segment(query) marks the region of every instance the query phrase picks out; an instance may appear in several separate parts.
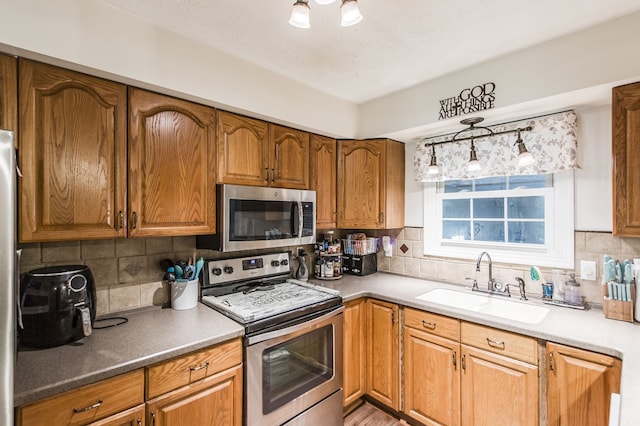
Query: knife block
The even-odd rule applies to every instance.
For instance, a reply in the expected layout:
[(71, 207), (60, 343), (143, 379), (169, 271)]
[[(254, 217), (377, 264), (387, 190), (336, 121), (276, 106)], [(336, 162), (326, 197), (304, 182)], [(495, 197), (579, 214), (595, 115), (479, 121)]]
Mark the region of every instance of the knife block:
[(631, 301), (625, 301), (609, 299), (607, 284), (602, 284), (603, 300), (603, 307), (604, 315), (606, 318), (631, 322), (634, 323), (634, 308), (636, 293), (635, 285), (631, 284)]

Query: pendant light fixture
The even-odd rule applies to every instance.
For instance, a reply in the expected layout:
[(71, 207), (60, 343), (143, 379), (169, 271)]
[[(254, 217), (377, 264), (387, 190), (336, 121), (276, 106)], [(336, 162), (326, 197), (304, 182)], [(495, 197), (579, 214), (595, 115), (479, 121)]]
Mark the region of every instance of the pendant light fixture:
[[(296, 0), (292, 8), (289, 23), (293, 26), (306, 29), (310, 27), (310, 8), (308, 0)], [(363, 17), (360, 11), (356, 0), (342, 0), (341, 8), (341, 26), (346, 27), (354, 25), (362, 21)], [(314, 0), (319, 5), (328, 5), (333, 3), (337, 0)]]
[(515, 144), (517, 147), (519, 152), (518, 157), (518, 162), (520, 167), (524, 167), (529, 165), (533, 163), (534, 161), (533, 155), (528, 151), (521, 137), (521, 131), (522, 130), (518, 129), (517, 134), (517, 138)]
[(469, 162), (467, 166), (467, 170), (471, 172), (479, 171), (482, 167), (477, 157), (475, 146), (473, 138), (471, 139), (470, 154), (470, 158)]
[(431, 145), (432, 150), (430, 164), (428, 168), (427, 173), (432, 175), (440, 173), (440, 169), (437, 163), (436, 155), (435, 150), (435, 145)]

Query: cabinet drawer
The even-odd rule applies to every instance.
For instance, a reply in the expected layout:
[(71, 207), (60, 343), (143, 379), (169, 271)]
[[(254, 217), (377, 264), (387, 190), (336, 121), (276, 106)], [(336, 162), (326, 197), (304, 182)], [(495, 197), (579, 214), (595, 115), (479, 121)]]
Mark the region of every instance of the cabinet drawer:
[(132, 372), (73, 390), (21, 408), (19, 425), (79, 425), (93, 422), (140, 404), (144, 403), (144, 371), (140, 369)]
[(535, 338), (530, 337), (471, 323), (462, 322), (461, 327), (461, 339), (462, 343), (529, 363), (536, 365), (538, 364), (538, 346)]
[(147, 368), (147, 398), (151, 399), (170, 391), (197, 381), (242, 363), (242, 345), (240, 339), (235, 340), (156, 364)]
[(460, 336), (460, 324), (459, 320), (410, 308), (404, 308), (404, 326), (424, 331), (459, 342)]

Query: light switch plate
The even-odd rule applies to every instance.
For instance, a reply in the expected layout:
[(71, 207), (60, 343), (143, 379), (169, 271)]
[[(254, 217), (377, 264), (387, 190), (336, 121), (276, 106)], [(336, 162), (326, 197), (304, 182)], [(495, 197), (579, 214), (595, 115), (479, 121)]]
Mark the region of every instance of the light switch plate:
[(596, 281), (596, 261), (588, 261), (582, 260), (580, 263), (580, 278), (583, 280)]

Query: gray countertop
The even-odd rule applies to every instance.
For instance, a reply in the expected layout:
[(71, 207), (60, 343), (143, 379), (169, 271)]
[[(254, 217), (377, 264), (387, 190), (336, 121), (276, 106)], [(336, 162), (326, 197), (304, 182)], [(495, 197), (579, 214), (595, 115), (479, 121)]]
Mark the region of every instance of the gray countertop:
[(244, 329), (241, 325), (199, 303), (196, 308), (185, 310), (165, 309), (154, 307), (113, 315), (127, 318), (128, 322), (119, 326), (93, 331), (92, 335), (71, 344), (43, 350), (19, 350), (14, 373), (14, 406), (20, 406), (68, 390), (133, 370), (243, 335)]
[[(15, 371), (15, 406), (23, 405), (55, 394), (139, 368), (243, 335), (243, 327), (206, 306), (198, 304), (197, 308), (181, 311), (154, 307), (118, 315), (128, 317), (128, 323), (112, 328), (94, 331), (92, 335), (73, 344), (44, 350), (22, 351), (18, 353)], [(380, 272), (365, 277), (347, 276), (335, 281), (310, 280), (316, 284), (339, 290), (345, 302), (362, 297), (374, 297), (399, 304), (532, 336), (541, 339), (569, 345), (618, 357), (623, 360), (621, 389), (620, 426), (634, 426), (640, 416), (639, 397), (640, 391), (640, 348), (640, 325), (607, 319), (599, 308), (582, 311), (547, 305), (549, 312), (539, 324), (529, 324), (419, 300), (415, 297), (435, 288), (446, 288), (465, 291), (463, 287)]]
[[(415, 297), (436, 288), (446, 288), (454, 290), (467, 291), (464, 287), (445, 284), (437, 282), (378, 272), (369, 276), (361, 277), (345, 275), (341, 280), (331, 281), (311, 280), (316, 284), (339, 290), (345, 302), (362, 297), (373, 297), (402, 305), (416, 308), (531, 336), (538, 338), (615, 356), (623, 360), (622, 368), (620, 426), (637, 425), (640, 417), (640, 368), (640, 324), (613, 320), (605, 318), (601, 309), (589, 309), (584, 311), (547, 305), (549, 312), (539, 324), (529, 324), (419, 300)], [(533, 300), (530, 303), (543, 305), (540, 301)]]

